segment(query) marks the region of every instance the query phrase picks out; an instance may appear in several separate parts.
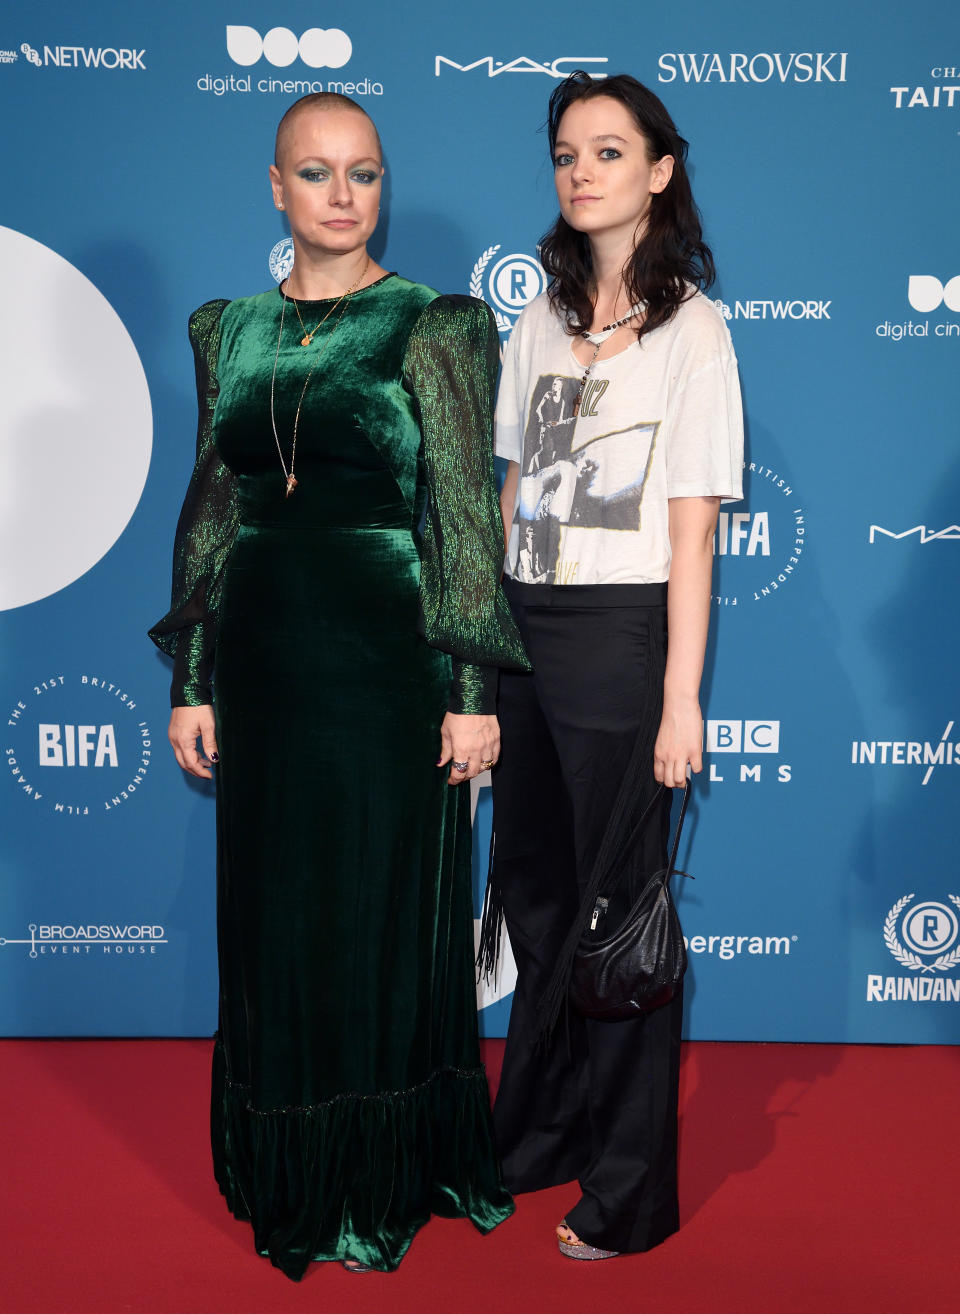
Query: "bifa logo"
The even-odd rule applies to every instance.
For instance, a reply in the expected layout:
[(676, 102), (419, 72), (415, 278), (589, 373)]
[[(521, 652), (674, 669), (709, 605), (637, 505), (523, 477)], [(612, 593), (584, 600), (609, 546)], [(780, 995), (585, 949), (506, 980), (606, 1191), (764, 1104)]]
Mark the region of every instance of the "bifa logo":
[(38, 766), (43, 767), (119, 767), (115, 729), (114, 724), (96, 725), (83, 725), (38, 723), (39, 741)]
[(869, 543), (874, 544), (877, 540), (877, 534), (888, 539), (901, 540), (919, 534), (918, 543), (925, 544), (934, 541), (955, 541), (960, 540), (960, 525), (950, 525), (940, 530), (932, 530), (923, 525), (919, 525), (903, 531), (892, 531), (872, 523), (869, 528)]
[[(488, 79), (509, 73), (532, 74), (541, 74), (557, 79), (565, 78), (575, 69), (591, 65), (604, 65), (609, 62), (607, 57), (560, 57), (549, 62), (542, 62), (526, 57), (519, 57), (507, 62), (498, 60), (490, 56), (480, 58), (468, 64), (462, 64), (445, 56), (435, 56), (435, 76), (440, 77), (442, 68), (463, 73), (469, 73), (476, 69), (486, 67)], [(589, 69), (594, 79), (605, 78), (607, 74), (597, 69)]]
[(908, 281), (908, 300), (912, 308), (921, 313), (931, 313), (944, 305), (953, 312), (960, 313), (960, 275), (953, 276), (944, 284), (934, 275), (911, 275)]
[(298, 58), (310, 68), (340, 68), (348, 62), (352, 54), (352, 43), (348, 35), (340, 29), (309, 28), (299, 37), (287, 27), (273, 27), (263, 37), (251, 26), (227, 25), (226, 30), (227, 53), (234, 63), (246, 67), (255, 65), (262, 57), (275, 67), (288, 67)]
[(483, 300), (493, 309), (500, 335), (509, 335), (517, 318), (526, 305), (546, 289), (546, 275), (538, 259), (525, 253), (512, 253), (495, 260), (501, 246), (497, 244), (487, 248), (474, 265), (469, 282), (470, 295)]
[[(734, 754), (746, 757), (778, 755), (780, 750), (780, 720), (721, 720), (711, 719), (706, 722), (705, 753), (710, 754)], [(750, 782), (759, 783), (763, 778), (763, 762), (741, 762), (736, 777), (722, 764), (710, 763), (708, 779), (714, 783), (724, 783), (728, 777), (742, 783)], [(792, 767), (785, 763), (778, 763), (776, 779), (778, 783), (788, 783), (792, 777)]]
[(778, 592), (799, 566), (806, 544), (807, 529), (804, 512), (789, 481), (772, 469), (752, 460), (745, 464), (745, 496), (751, 510), (719, 513), (713, 549), (717, 560), (714, 603), (721, 606), (738, 606), (745, 600), (760, 601)]
[(714, 553), (720, 555), (770, 556), (770, 536), (769, 513), (765, 511), (755, 513), (745, 512), (730, 513), (721, 511), (718, 516), (718, 522), (714, 543)]
[(892, 957), (913, 976), (867, 975), (866, 998), (868, 1002), (909, 1001), (916, 1002), (960, 1002), (960, 979), (944, 980), (944, 974), (955, 971), (960, 964), (960, 921), (956, 912), (960, 907), (960, 896), (947, 894), (948, 903), (927, 899), (915, 904), (915, 893), (910, 893), (898, 900), (889, 910), (883, 924), (883, 940)]
[[(150, 727), (141, 717), (137, 700), (120, 684), (94, 674), (49, 675), (14, 700), (7, 714), (7, 743), (2, 752), (9, 778), (24, 799), (39, 805), (37, 812), (51, 811), (64, 817), (85, 817), (111, 812), (134, 797), (146, 782), (153, 754)], [(103, 720), (106, 711), (112, 713), (109, 721)]]

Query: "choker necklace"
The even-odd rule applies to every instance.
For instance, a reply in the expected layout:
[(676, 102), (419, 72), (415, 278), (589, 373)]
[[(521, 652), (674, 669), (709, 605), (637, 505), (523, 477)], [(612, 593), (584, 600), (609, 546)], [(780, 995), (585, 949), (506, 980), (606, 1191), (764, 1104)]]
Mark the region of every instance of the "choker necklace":
[(285, 462), (276, 426), (274, 400), (276, 375), (282, 336), (287, 296), (283, 297), (277, 346), (271, 380), (270, 397), (270, 410), (271, 424), (286, 485), (285, 497), (289, 497), (299, 483), (294, 474), (295, 453), (300, 415), (307, 388), (318, 363), (336, 332), (353, 296), (366, 274), (370, 261), (369, 254), (355, 283), (340, 296), (314, 330), (303, 339), (301, 345), (310, 345), (313, 336), (338, 306), (342, 307), (333, 327), (323, 341), (306, 376), (295, 413), (289, 470)]
[(578, 417), (583, 392), (601, 347), (606, 340), (619, 328), (627, 323), (641, 312), (643, 308), (643, 303), (636, 303), (624, 316), (608, 325), (596, 333), (585, 331), (581, 332), (579, 336), (594, 345), (594, 351), (580, 380), (573, 405), (573, 418)]

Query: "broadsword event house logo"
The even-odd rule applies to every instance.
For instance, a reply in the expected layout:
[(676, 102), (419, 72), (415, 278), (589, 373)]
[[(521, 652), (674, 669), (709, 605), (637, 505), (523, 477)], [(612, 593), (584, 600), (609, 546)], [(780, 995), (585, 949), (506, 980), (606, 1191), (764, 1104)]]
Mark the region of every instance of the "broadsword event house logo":
[(97, 954), (110, 957), (155, 955), (158, 947), (168, 945), (165, 928), (156, 924), (78, 922), (74, 923), (46, 924), (30, 922), (25, 936), (18, 937), (0, 936), (0, 948), (25, 948), (30, 959), (59, 958), (82, 958)]
[(545, 271), (537, 258), (526, 253), (512, 253), (500, 256), (501, 244), (495, 244), (485, 249), (474, 264), (469, 283), (469, 295), (484, 300), (492, 308), (501, 337), (501, 348), (522, 309), (546, 289), (547, 281)]
[(960, 978), (947, 976), (960, 968), (960, 896), (948, 892), (946, 902), (928, 898), (916, 901), (916, 894), (912, 892), (899, 898), (888, 911), (883, 923), (882, 937), (887, 950), (906, 973), (897, 975), (868, 974), (866, 996), (867, 1002), (960, 1002)]

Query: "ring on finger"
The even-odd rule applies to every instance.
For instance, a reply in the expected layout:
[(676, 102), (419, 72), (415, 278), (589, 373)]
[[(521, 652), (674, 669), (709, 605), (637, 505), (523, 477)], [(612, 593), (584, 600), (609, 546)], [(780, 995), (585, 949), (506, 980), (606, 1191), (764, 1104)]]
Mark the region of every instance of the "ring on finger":
[(455, 770), (460, 773), (465, 773), (468, 769), (469, 765), (469, 761), (454, 761), (452, 764)]
[(481, 761), (480, 766), (481, 771), (491, 770), (494, 765), (494, 759), (487, 760)]

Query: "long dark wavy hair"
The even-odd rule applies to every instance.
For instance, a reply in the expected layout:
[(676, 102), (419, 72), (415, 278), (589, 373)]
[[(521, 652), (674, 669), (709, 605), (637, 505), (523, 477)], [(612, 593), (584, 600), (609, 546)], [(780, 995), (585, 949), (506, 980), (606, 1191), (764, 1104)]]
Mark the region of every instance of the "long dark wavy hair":
[[(700, 214), (694, 201), (686, 168), (688, 148), (659, 97), (626, 73), (595, 80), (584, 70), (576, 70), (555, 88), (550, 98), (547, 124), (550, 152), (553, 161), (560, 120), (568, 107), (578, 101), (606, 97), (619, 101), (629, 111), (646, 142), (650, 164), (669, 154), (675, 161), (671, 179), (662, 193), (651, 195), (644, 228), (622, 273), (629, 304), (645, 303), (646, 313), (637, 333), (638, 338), (669, 322), (691, 294), (690, 285), (705, 291), (716, 278), (712, 252), (703, 240)], [(570, 335), (588, 331), (592, 323), (595, 293), (591, 252), (587, 237), (574, 230), (560, 214), (540, 245), (540, 259), (551, 280), (548, 293), (552, 305), (565, 320)]]

